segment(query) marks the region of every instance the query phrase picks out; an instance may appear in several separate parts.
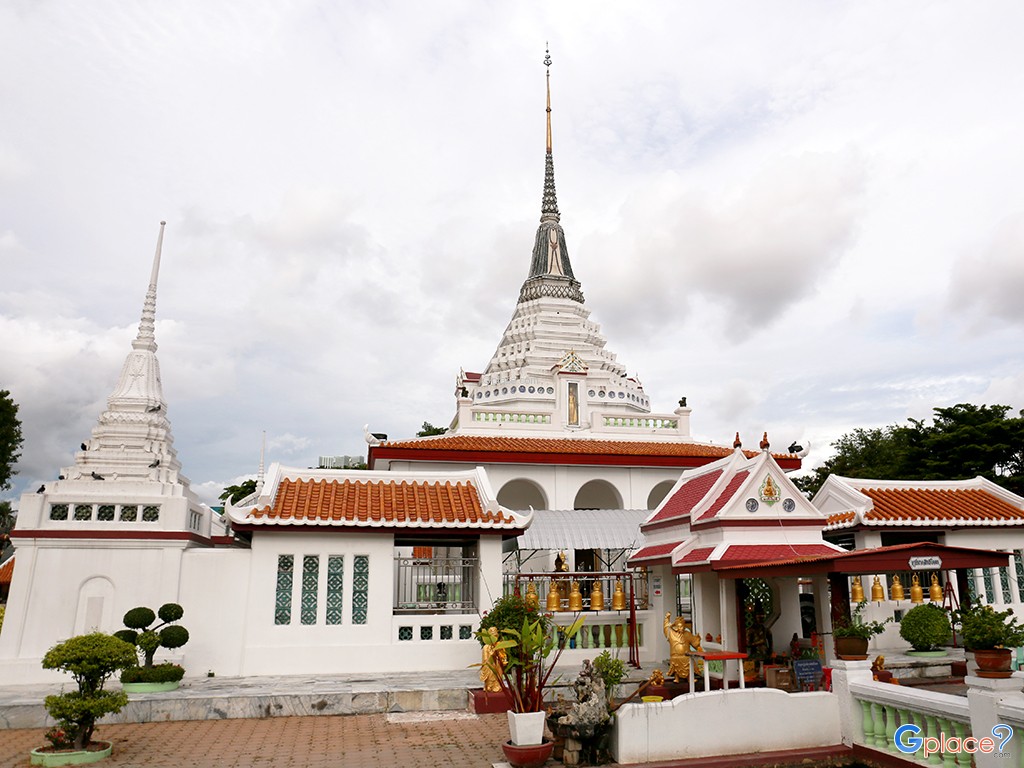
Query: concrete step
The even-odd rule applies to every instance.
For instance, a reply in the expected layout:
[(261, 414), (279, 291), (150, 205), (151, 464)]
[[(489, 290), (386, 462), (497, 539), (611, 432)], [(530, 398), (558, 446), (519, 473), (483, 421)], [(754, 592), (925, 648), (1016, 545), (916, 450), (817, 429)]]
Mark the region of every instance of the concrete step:
[[(129, 703), (120, 713), (103, 718), (103, 723), (139, 723), (169, 721), (363, 714), (425, 711), (466, 710), (469, 689), (479, 687), (478, 672), (470, 669), (451, 672), (398, 673), (379, 678), (366, 675), (308, 676), (267, 676), (256, 678), (186, 678), (177, 691), (131, 695)], [(52, 723), (43, 706), (44, 697), (62, 691), (59, 685), (19, 685), (0, 688), (0, 729), (49, 727)], [(109, 690), (120, 689), (120, 684), (108, 683)], [(63, 688), (70, 691), (74, 684), (70, 680)]]

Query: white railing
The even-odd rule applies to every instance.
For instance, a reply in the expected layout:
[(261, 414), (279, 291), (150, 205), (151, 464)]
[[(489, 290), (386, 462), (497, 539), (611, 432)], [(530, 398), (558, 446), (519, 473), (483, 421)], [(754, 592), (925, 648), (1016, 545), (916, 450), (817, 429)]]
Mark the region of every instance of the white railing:
[(621, 417), (606, 417), (603, 417), (603, 426), (615, 428), (663, 429), (678, 429), (678, 418)]
[(551, 424), (551, 417), (549, 414), (529, 413), (503, 412), (495, 411), (473, 411), (473, 421), (480, 422), (504, 422), (538, 424)]
[(869, 748), (893, 753), (904, 759), (912, 759), (923, 764), (942, 765), (946, 768), (970, 768), (972, 755), (965, 751), (937, 751), (925, 758), (922, 751), (908, 756), (897, 749), (895, 740), (897, 729), (903, 725), (916, 725), (920, 730), (915, 735), (921, 739), (951, 737), (962, 739), (972, 735), (971, 716), (967, 698), (959, 696), (876, 682), (852, 682), (850, 686), (850, 693), (860, 706), (862, 718), (861, 723), (863, 737), (857, 742)]

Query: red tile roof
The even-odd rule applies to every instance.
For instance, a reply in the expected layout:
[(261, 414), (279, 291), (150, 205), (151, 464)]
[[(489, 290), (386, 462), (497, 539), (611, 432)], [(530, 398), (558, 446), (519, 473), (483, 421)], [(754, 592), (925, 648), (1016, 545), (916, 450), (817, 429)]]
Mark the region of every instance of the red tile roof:
[(678, 489), (667, 498), (662, 507), (655, 516), (643, 525), (648, 525), (674, 519), (683, 518), (690, 514), (694, 506), (704, 498), (721, 475), (724, 470), (718, 469), (698, 476), (681, 485)]
[(475, 485), (467, 482), (424, 482), (308, 480), (282, 479), (276, 491), (273, 505), (252, 509), (246, 516), (246, 523), (286, 525), (329, 525), (392, 528), (400, 527), (465, 528), (500, 528), (517, 529), (521, 527), (515, 518), (502, 512), (490, 512), (483, 509)]
[(715, 547), (698, 547), (690, 551), (679, 560), (678, 564), (700, 562), (706, 561), (708, 557), (713, 551)]
[(726, 487), (709, 507), (698, 519), (702, 521), (713, 519), (715, 516), (736, 493), (739, 488), (749, 475), (749, 473), (746, 469), (735, 474), (730, 480)]
[(769, 544), (747, 545), (730, 545), (718, 562), (738, 563), (769, 562), (774, 561), (822, 557), (834, 557), (841, 553), (836, 549), (826, 544)]
[(15, 557), (11, 556), (0, 568), (0, 584), (10, 585), (13, 575)]
[[(530, 453), (567, 453), (595, 455), (672, 456), (712, 458), (722, 458), (733, 452), (727, 447), (699, 443), (679, 442), (652, 442), (617, 440), (491, 436), (455, 434), (420, 440), (392, 441), (383, 444), (378, 448), (401, 448), (428, 451), (451, 451)], [(756, 452), (750, 451), (747, 456), (755, 456)]]
[[(1024, 523), (1024, 510), (981, 488), (956, 489), (924, 488), (866, 488), (859, 491), (873, 501), (873, 508), (864, 515), (864, 524), (898, 525), (904, 523), (934, 522), (947, 525), (954, 522), (962, 524)], [(828, 525), (840, 526), (855, 523), (856, 514), (851, 511), (831, 514), (828, 519)]]
[(644, 564), (657, 560), (664, 560), (668, 563), (668, 557), (671, 553), (681, 542), (676, 541), (654, 545), (644, 546), (628, 558), (631, 565)]

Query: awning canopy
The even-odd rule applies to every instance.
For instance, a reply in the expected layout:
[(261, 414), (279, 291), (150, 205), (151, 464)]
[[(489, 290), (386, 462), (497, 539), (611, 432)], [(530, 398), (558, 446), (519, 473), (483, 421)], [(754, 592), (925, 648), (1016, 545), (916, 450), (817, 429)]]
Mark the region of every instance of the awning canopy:
[(820, 573), (838, 573), (852, 575), (873, 574), (913, 570), (928, 571), (951, 570), (965, 568), (983, 568), (1002, 567), (1007, 565), (1011, 553), (940, 545), (933, 543), (912, 543), (862, 550), (857, 550), (819, 557), (793, 558), (738, 564), (712, 564), (712, 569), (723, 578), (746, 578), (772, 576), (808, 575)]
[(522, 550), (624, 549), (629, 550), (636, 549), (643, 539), (638, 526), (651, 514), (649, 510), (613, 510), (534, 510), (532, 522), (527, 531), (516, 539), (518, 548)]

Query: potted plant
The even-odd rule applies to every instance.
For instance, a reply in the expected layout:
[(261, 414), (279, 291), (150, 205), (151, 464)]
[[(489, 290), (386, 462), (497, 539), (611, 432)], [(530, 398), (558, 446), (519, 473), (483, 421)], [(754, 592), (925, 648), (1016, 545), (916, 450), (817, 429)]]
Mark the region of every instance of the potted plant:
[(1012, 673), (1012, 649), (1024, 644), (1024, 626), (1018, 625), (1018, 620), (1011, 609), (996, 612), (989, 604), (974, 607), (965, 608), (955, 613), (955, 621), (959, 626), (965, 649), (974, 653), (978, 669), (977, 676), (989, 678), (1003, 678), (1010, 677)]
[[(149, 607), (137, 607), (130, 610), (124, 615), (123, 622), (128, 629), (116, 631), (115, 636), (135, 646), (143, 663), (124, 670), (120, 678), (125, 691), (138, 693), (175, 690), (179, 685), (185, 671), (180, 665), (169, 663), (154, 665), (154, 655), (159, 648), (175, 649), (184, 645), (189, 639), (188, 629), (175, 623), (183, 616), (183, 607), (174, 603), (166, 603), (155, 614)], [(162, 622), (154, 625), (158, 616)]]
[(92, 740), (96, 721), (106, 714), (119, 712), (128, 702), (128, 696), (122, 691), (114, 692), (102, 690), (106, 681), (114, 672), (137, 664), (134, 646), (112, 636), (100, 632), (71, 638), (52, 647), (45, 655), (42, 661), (43, 668), (60, 670), (71, 674), (77, 685), (77, 690), (45, 697), (44, 707), (57, 724), (45, 734), (51, 746), (31, 751), (31, 765), (57, 766), (95, 762), (111, 754), (111, 743)]
[(543, 738), (545, 714), (545, 690), (554, 668), (570, 638), (574, 638), (583, 624), (583, 617), (578, 618), (562, 632), (552, 631), (551, 622), (543, 617), (532, 619), (527, 615), (518, 629), (505, 628), (500, 631), (500, 638), (481, 630), (477, 637), (494, 651), (483, 664), (488, 665), (496, 677), (510, 704), (508, 715), (511, 740), (502, 745), (508, 762), (515, 768), (526, 768), (543, 765), (551, 753), (553, 744)]
[(865, 600), (858, 604), (850, 618), (843, 618), (833, 626), (833, 634), (836, 655), (841, 659), (848, 660), (867, 660), (867, 649), (870, 638), (883, 632), (886, 624), (890, 622), (891, 618), (881, 622), (875, 621), (867, 622), (863, 621), (863, 611), (867, 604)]
[(952, 632), (949, 616), (944, 608), (931, 604), (922, 604), (913, 608), (904, 615), (900, 622), (900, 636), (911, 644), (914, 649), (907, 654), (913, 656), (945, 656), (945, 649), (938, 648), (950, 639)]

